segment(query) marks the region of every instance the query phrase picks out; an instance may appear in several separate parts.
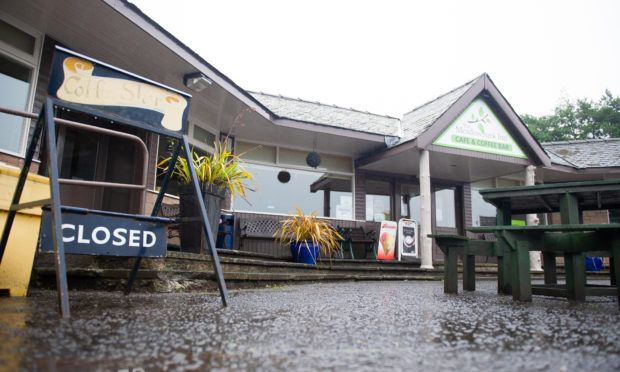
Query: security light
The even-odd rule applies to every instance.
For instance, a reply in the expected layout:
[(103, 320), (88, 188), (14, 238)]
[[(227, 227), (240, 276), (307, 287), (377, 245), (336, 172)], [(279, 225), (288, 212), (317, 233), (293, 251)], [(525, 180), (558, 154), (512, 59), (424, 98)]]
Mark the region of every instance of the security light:
[(184, 85), (188, 88), (196, 92), (199, 92), (211, 85), (212, 81), (203, 74), (199, 72), (193, 73), (184, 75)]

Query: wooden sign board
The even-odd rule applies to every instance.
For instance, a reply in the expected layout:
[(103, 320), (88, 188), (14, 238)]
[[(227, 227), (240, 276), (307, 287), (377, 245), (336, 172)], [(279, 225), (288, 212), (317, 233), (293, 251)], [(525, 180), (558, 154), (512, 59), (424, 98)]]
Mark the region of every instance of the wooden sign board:
[[(126, 217), (122, 217), (107, 215), (99, 215), (90, 213), (86, 214), (62, 211), (62, 239), (66, 253), (75, 254), (139, 257), (165, 257), (167, 242), (167, 228), (165, 224), (149, 221), (143, 221)], [(42, 216), (41, 239), (41, 250), (54, 252), (54, 238), (52, 234), (52, 218), (50, 210), (44, 210)]]
[(186, 135), (187, 129), (186, 125), (191, 96), (185, 93), (120, 69), (61, 47), (56, 47), (47, 94), (59, 103), (83, 112), (87, 112), (120, 122), (165, 134), (177, 133)]

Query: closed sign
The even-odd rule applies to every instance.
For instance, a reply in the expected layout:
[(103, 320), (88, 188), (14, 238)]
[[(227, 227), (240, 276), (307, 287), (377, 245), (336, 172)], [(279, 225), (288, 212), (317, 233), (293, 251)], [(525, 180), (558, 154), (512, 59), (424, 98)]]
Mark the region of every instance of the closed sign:
[[(62, 239), (66, 253), (99, 255), (122, 256), (165, 257), (167, 244), (167, 228), (164, 224), (147, 221), (141, 221), (126, 217), (90, 214), (83, 214), (64, 211), (62, 215)], [(41, 251), (53, 251), (54, 247), (51, 212), (44, 209), (42, 217)]]

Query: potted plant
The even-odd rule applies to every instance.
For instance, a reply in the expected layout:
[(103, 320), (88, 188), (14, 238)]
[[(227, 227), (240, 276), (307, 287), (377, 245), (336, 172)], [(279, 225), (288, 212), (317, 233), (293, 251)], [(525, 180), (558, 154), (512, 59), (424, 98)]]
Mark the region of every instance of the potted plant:
[[(221, 207), (228, 191), (233, 199), (237, 195), (245, 198), (246, 190), (255, 191), (246, 185), (246, 181), (256, 182), (252, 174), (245, 170), (242, 164), (241, 156), (245, 154), (234, 155), (227, 147), (228, 137), (222, 142), (215, 141), (214, 146), (214, 151), (211, 155), (200, 156), (192, 149), (191, 166), (195, 169), (212, 233), (217, 234), (220, 219)], [(179, 189), (180, 209), (181, 217), (195, 217), (200, 215), (200, 209), (192, 187), (188, 161), (184, 157), (179, 156), (175, 165), (172, 176), (181, 182)], [(204, 242), (204, 233), (200, 222), (181, 223), (180, 232), (181, 246), (184, 250), (197, 253), (201, 253)], [(164, 159), (157, 165), (161, 168), (166, 168), (171, 158)]]
[(296, 262), (315, 264), (320, 252), (329, 257), (335, 252), (340, 249), (340, 241), (342, 238), (334, 228), (328, 223), (317, 218), (317, 213), (315, 212), (310, 215), (304, 215), (296, 205), (297, 213), (282, 221), (280, 221), (281, 225), (273, 236), (280, 241), (280, 244), (290, 244), (291, 254)]

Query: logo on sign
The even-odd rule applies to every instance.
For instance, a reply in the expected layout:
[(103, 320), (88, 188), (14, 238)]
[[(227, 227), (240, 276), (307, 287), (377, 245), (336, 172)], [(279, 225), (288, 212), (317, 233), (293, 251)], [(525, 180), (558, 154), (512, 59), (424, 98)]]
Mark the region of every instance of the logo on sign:
[(474, 151), (490, 153), (507, 156), (523, 158), (528, 158), (483, 100), (477, 99), (440, 135), (434, 143), (436, 145), (464, 149)]
[(106, 106), (134, 107), (152, 110), (164, 114), (161, 124), (164, 128), (176, 131), (182, 128), (184, 112), (187, 106), (187, 100), (180, 95), (153, 85), (130, 80), (108, 77), (93, 76), (94, 66), (90, 61), (75, 57), (66, 57), (62, 63), (64, 79), (56, 93), (58, 98), (71, 102), (83, 104)]

